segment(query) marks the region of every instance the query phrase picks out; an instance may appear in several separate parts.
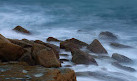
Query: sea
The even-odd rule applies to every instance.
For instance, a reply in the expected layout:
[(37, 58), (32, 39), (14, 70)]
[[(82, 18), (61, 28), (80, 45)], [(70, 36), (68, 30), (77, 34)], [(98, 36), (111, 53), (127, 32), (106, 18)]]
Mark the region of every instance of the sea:
[[(108, 52), (108, 56), (110, 56), (111, 57), (113, 53), (118, 53), (124, 55), (133, 60), (133, 63), (129, 64), (123, 64), (123, 65), (134, 68), (136, 71), (137, 69), (137, 0), (0, 0), (0, 34), (4, 35), (6, 38), (19, 39), (23, 39), (23, 38), (31, 40), (41, 40), (45, 42), (46, 42), (46, 38), (50, 37), (54, 37), (60, 40), (64, 40), (72, 38), (75, 38), (80, 40), (89, 44), (95, 39), (98, 39), (104, 47)], [(75, 65), (72, 63), (67, 63), (67, 62), (63, 64), (64, 66), (69, 64), (72, 65), (71, 69), (73, 69), (76, 73), (79, 72), (87, 72), (87, 76), (77, 76), (77, 81), (137, 81), (137, 72), (130, 72), (116, 67), (111, 64), (111, 60), (109, 59), (96, 59), (98, 66), (90, 65)], [(99, 33), (104, 31), (109, 31), (113, 33), (118, 36), (118, 38), (117, 42), (122, 44), (130, 46), (134, 48), (122, 49), (117, 49), (113, 48), (109, 45), (108, 41), (99, 39), (98, 34), (99, 36)], [(13, 31), (12, 29), (19, 25), (32, 32), (32, 35), (26, 35), (19, 33)], [(67, 52), (63, 50), (62, 49), (61, 53), (66, 53), (70, 56), (66, 59), (71, 59), (71, 52)], [(53, 44), (60, 45), (56, 43), (55, 43)], [(66, 57), (62, 57), (60, 58), (64, 58)]]

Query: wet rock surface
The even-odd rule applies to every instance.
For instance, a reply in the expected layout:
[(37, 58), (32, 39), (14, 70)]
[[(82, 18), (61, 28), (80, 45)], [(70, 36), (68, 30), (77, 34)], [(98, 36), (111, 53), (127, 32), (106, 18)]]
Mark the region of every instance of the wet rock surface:
[(53, 37), (48, 37), (47, 40), (49, 42), (61, 42), (61, 40), (59, 40)]
[(129, 58), (123, 55), (116, 53), (115, 52), (112, 56), (112, 58), (118, 61), (118, 62), (127, 63), (132, 63), (133, 61)]
[(101, 32), (99, 35), (100, 40), (101, 39), (110, 40), (115, 40), (119, 38), (114, 34), (108, 31), (104, 31), (106, 32)]
[(122, 65), (117, 62), (113, 62), (112, 65), (120, 69), (121, 69), (131, 72), (135, 72), (136, 70), (134, 68), (125, 66)]
[(93, 39), (93, 42), (87, 47), (91, 52), (99, 54), (107, 54), (107, 51), (106, 50), (96, 38), (94, 41)]
[(60, 43), (60, 48), (63, 49), (68, 50), (66, 51), (71, 51), (75, 49), (79, 49), (85, 46), (87, 46), (89, 45), (83, 42), (78, 40), (79, 39), (71, 38), (73, 39), (69, 39), (64, 41)]
[(90, 55), (80, 50), (74, 50), (70, 53), (72, 53), (72, 62), (76, 63), (77, 64), (88, 64), (86, 65), (91, 64), (97, 65), (97, 63), (95, 59)]
[(29, 31), (24, 28), (20, 26), (16, 26), (13, 30), (17, 32), (27, 34), (31, 34), (30, 31)]
[(73, 70), (65, 68), (46, 68), (38, 66), (29, 66), (22, 63), (4, 63), (0, 64), (0, 81), (76, 81), (76, 79), (75, 72)]
[(118, 43), (110, 43), (110, 47), (111, 46), (115, 48), (133, 48), (131, 46), (125, 45)]

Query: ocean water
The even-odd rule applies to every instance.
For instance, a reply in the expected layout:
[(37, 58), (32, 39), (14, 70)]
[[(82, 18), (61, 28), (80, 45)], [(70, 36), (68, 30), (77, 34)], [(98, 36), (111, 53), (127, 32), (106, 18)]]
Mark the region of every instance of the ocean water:
[[(76, 38), (89, 44), (96, 38), (98, 39), (98, 36), (101, 31), (109, 31), (114, 33), (119, 36), (117, 37), (119, 38), (118, 42), (123, 44), (128, 45), (133, 47), (133, 49), (115, 49), (110, 47), (106, 41), (100, 40), (104, 47), (105, 47), (109, 54), (107, 55), (111, 56), (114, 53), (119, 53), (124, 55), (132, 59), (135, 63), (126, 65), (136, 69), (137, 71), (137, 34), (136, 36), (137, 30), (137, 0), (0, 0), (0, 33), (6, 37), (8, 38), (21, 39), (25, 38), (27, 39), (34, 40), (38, 39), (46, 42), (46, 38), (50, 36), (58, 38), (58, 39), (63, 40), (71, 38)], [(117, 68), (110, 64), (111, 60), (107, 59), (96, 59), (97, 63), (98, 61), (99, 66), (95, 66), (91, 65), (87, 66), (83, 65), (75, 65), (71, 68), (74, 69), (76, 73), (77, 72), (93, 72), (92, 76), (78, 76), (77, 79), (79, 81), (122, 81), (137, 81), (137, 72), (130, 72), (120, 69)], [(29, 30), (34, 34), (30, 36), (29, 36), (17, 33), (11, 30), (18, 25), (20, 25), (25, 28)], [(72, 55), (68, 52), (62, 51), (62, 53), (66, 53), (70, 55)], [(68, 58), (71, 59), (71, 56)], [(70, 63), (66, 63), (66, 65), (68, 64)], [(80, 32), (77, 31), (80, 30)]]

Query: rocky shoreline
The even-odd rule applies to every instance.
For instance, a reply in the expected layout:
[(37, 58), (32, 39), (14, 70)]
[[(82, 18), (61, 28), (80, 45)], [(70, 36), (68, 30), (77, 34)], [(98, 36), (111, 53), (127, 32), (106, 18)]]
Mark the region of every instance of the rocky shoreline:
[[(76, 81), (76, 75), (74, 71), (66, 67), (71, 67), (71, 65), (68, 65), (65, 67), (62, 67), (62, 63), (65, 61), (70, 61), (75, 64), (83, 64), (87, 65), (91, 64), (97, 66), (98, 66), (96, 59), (112, 59), (112, 65), (113, 65), (118, 68), (132, 72), (136, 71), (135, 69), (130, 67), (124, 66), (120, 63), (132, 63), (131, 59), (125, 56), (115, 53), (110, 58), (107, 51), (98, 39), (93, 40), (92, 44), (88, 44), (79, 40), (74, 38), (70, 39), (66, 39), (65, 41), (59, 40), (53, 37), (50, 37), (45, 40), (48, 42), (44, 42), (40, 40), (35, 40), (21, 39), (23, 40), (5, 38), (3, 35), (0, 35), (0, 61), (1, 59), (0, 66), (0, 81), (9, 81), (7, 80), (14, 81), (20, 81), (18, 80), (25, 81), (72, 81)], [(130, 48), (130, 46), (123, 45), (118, 43), (114, 41), (112, 43), (112, 40), (118, 40), (118, 37), (112, 33), (107, 31), (108, 32), (102, 32), (99, 34), (99, 38), (105, 40), (111, 40), (110, 45), (111, 46), (117, 48)], [(13, 31), (24, 34), (29, 35), (33, 34), (32, 33), (20, 26), (18, 26), (13, 29)], [(60, 54), (60, 49), (71, 52), (72, 59), (71, 60), (65, 59), (60, 59), (60, 56), (68, 56), (64, 54)], [(60, 46), (56, 46), (56, 45), (49, 43), (52, 42), (56, 42), (60, 43)], [(85, 47), (87, 51), (83, 51), (82, 48)], [(92, 55), (88, 53), (90, 52), (95, 54), (96, 55)]]

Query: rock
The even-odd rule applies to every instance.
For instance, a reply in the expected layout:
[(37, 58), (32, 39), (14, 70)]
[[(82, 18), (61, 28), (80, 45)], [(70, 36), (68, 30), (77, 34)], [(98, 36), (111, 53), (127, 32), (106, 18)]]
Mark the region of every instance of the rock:
[(66, 54), (60, 54), (58, 55), (68, 57), (70, 55)]
[(22, 56), (24, 52), (23, 48), (17, 45), (10, 43), (6, 43), (0, 42), (0, 59), (3, 61), (10, 61), (14, 60), (12, 61), (16, 60)]
[(70, 53), (72, 53), (72, 62), (74, 62), (76, 64), (87, 64), (85, 65), (92, 64), (97, 65), (97, 63), (94, 58), (90, 55), (80, 50), (74, 50)]
[(87, 47), (91, 52), (99, 54), (107, 54), (107, 51), (106, 50), (96, 38), (91, 44)]
[(3, 36), (1, 34), (0, 36), (0, 60), (3, 61), (12, 61), (16, 60), (22, 56), (24, 52), (23, 48), (17, 45), (13, 44)]
[(99, 38), (104, 39), (114, 40), (118, 39), (117, 36), (112, 33), (108, 31), (104, 31), (106, 32), (102, 32), (99, 34)]
[(127, 63), (131, 63), (133, 61), (131, 59), (123, 55), (122, 55), (115, 53), (112, 55), (112, 58), (118, 61), (118, 62)]
[[(112, 72), (106, 73), (108, 72), (95, 71), (97, 72), (84, 71), (86, 72), (76, 72), (76, 76), (83, 77), (88, 77), (86, 78), (92, 77), (100, 81), (129, 81), (127, 79), (119, 77), (114, 76), (110, 76), (110, 74), (109, 73), (111, 73), (113, 75), (119, 75), (124, 76), (124, 74), (116, 73), (117, 72)], [(127, 76), (126, 74), (125, 78)]]
[(8, 43), (12, 43), (2, 35), (0, 33), (0, 41)]
[(61, 41), (53, 37), (48, 37), (47, 40), (49, 42), (59, 42)]
[(121, 69), (132, 72), (133, 72), (137, 71), (135, 69), (130, 67), (124, 66), (116, 62), (114, 62), (111, 64), (120, 69)]
[(24, 28), (20, 26), (16, 26), (13, 30), (17, 32), (18, 32), (26, 34), (31, 34), (29, 31)]
[(57, 58), (59, 59), (59, 55), (60, 49), (58, 46), (52, 44), (46, 43), (43, 42), (39, 40), (35, 40), (34, 42), (40, 44), (41, 44), (52, 49), (53, 49), (53, 50), (55, 53)]
[(15, 39), (10, 39), (8, 40), (14, 44), (16, 44), (24, 48), (32, 47), (32, 45), (21, 40)]
[(32, 55), (32, 49), (30, 48), (23, 48), (26, 50), (24, 54), (23, 54), (19, 60), (19, 61), (28, 63), (30, 65), (36, 65), (35, 60), (34, 62), (34, 58), (33, 60), (31, 53)]
[(21, 40), (31, 45), (34, 44), (34, 41), (26, 39), (23, 39)]
[(67, 59), (60, 59), (61, 62), (68, 61), (70, 60)]
[(63, 67), (73, 67), (70, 65), (66, 65)]
[(110, 47), (111, 46), (115, 48), (131, 48), (133, 47), (129, 46), (117, 43), (110, 43)]
[(61, 65), (59, 61), (56, 57), (56, 55), (52, 49), (40, 44), (34, 44), (32, 48), (32, 55), (33, 57), (36, 62), (36, 64), (38, 64), (48, 68), (51, 67), (60, 67)]
[(76, 81), (76, 76), (74, 71), (70, 69), (60, 68), (46, 68), (38, 66), (30, 66), (18, 64), (17, 63), (15, 64), (0, 64), (0, 81)]
[(72, 51), (74, 49), (79, 49), (85, 46), (87, 46), (89, 45), (85, 43), (74, 38), (70, 39), (64, 41), (60, 43), (60, 48), (63, 49), (67, 50), (68, 51)]

